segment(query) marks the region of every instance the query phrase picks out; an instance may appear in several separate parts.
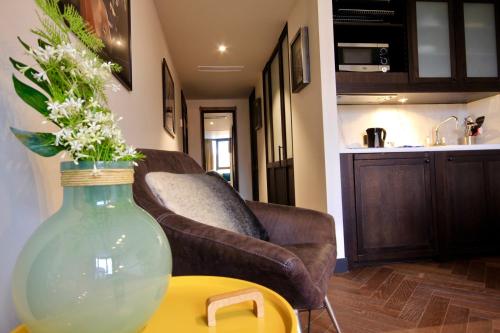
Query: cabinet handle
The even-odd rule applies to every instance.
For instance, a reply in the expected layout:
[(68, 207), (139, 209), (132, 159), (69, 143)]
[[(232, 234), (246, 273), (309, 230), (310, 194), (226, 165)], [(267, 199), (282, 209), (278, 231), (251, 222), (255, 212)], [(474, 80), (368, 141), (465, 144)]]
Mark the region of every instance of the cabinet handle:
[(455, 158), (453, 157), (449, 157), (448, 160), (449, 161), (451, 162), (455, 160)]
[(423, 161), (427, 164), (430, 164), (430, 159), (426, 158), (428, 159), (426, 159)]

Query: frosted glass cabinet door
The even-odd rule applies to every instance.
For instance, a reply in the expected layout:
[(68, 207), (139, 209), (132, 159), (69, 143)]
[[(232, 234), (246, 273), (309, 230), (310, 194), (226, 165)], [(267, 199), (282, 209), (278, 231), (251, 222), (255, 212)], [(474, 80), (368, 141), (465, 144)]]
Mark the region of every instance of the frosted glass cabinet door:
[(417, 45), (418, 49), (418, 66), (420, 78), (451, 78), (452, 74), (451, 66), (450, 47), (449, 12), (448, 2), (424, 1), (417, 1), (416, 4)]
[(464, 18), (466, 58), (466, 65), (467, 77), (474, 78), (498, 77), (498, 65), (496, 37), (495, 3), (486, 3), (464, 2)]

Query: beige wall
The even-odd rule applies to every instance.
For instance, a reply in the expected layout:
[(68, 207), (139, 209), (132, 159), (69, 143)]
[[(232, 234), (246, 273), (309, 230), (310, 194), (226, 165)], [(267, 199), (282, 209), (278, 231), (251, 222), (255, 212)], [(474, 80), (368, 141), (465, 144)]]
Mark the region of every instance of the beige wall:
[(261, 98), (261, 107), (262, 127), (257, 132), (257, 144), (258, 166), (259, 188), (259, 201), (264, 202), (268, 201), (267, 187), (266, 158), (265, 126), (264, 111), (263, 86), (262, 79), (258, 79), (255, 89), (256, 94), (256, 98)]
[(292, 94), (292, 108), (294, 159), (294, 165), (296, 205), (300, 207), (304, 207), (327, 212), (324, 153), (321, 89), (320, 58), (317, 1), (298, 0), (291, 12), (288, 21), (288, 27), (289, 41), (291, 42), (296, 33), (301, 26), (309, 26), (309, 40), (311, 83), (297, 94)]
[(249, 119), (249, 103), (247, 99), (226, 99), (222, 100), (187, 100), (188, 110), (189, 150), (189, 155), (195, 159), (200, 165), (202, 164), (201, 141), (200, 107), (236, 107), (237, 130), (238, 146), (238, 160), (239, 182), (239, 191), (243, 198), (250, 200), (252, 199), (251, 165)]
[[(290, 43), (301, 26), (309, 26), (309, 45), (311, 64), (311, 76), (312, 82), (298, 94), (293, 94), (291, 99), (294, 160), (295, 199), (297, 206), (323, 211), (327, 211), (326, 196), (325, 173), (324, 157), (321, 89), (319, 55), (319, 41), (317, 7), (316, 1), (298, 0), (290, 13), (288, 20), (288, 34)], [(259, 164), (260, 199), (267, 202), (267, 191), (265, 162)], [(265, 132), (264, 127), (259, 133), (258, 139), (259, 149), (259, 161), (265, 161)], [(256, 97), (262, 96), (262, 79), (258, 78), (256, 86)], [(278, 42), (278, 35), (275, 42)]]
[[(46, 131), (51, 130), (50, 126), (41, 124), (42, 118), (19, 99), (14, 92), (11, 79), (13, 70), (8, 60), (8, 56), (30, 63), (16, 39), (18, 35), (32, 44), (34, 40), (28, 30), (37, 24), (33, 0), (4, 1), (0, 17), (0, 47), (1, 51), (0, 64), (0, 249), (1, 256), (0, 285), (0, 332), (9, 332), (17, 323), (10, 296), (10, 278), (15, 259), (27, 239), (41, 222), (58, 209), (62, 198), (62, 190), (59, 184), (58, 170), (60, 158), (41, 158), (27, 151), (10, 133), (9, 126), (38, 131)], [(178, 150), (181, 137), (173, 139), (166, 134), (162, 127), (162, 107), (161, 62), (163, 57), (167, 58), (175, 83), (177, 100), (176, 107), (178, 116), (180, 112), (180, 94), (181, 84), (177, 78), (175, 67), (170, 57), (153, 1), (149, 0), (131, 1), (132, 35), (133, 91), (129, 92), (124, 89), (118, 93), (110, 95), (110, 106), (117, 115), (124, 117), (120, 125), (128, 142), (133, 146), (174, 150)]]
[[(344, 257), (344, 252), (340, 182), (339, 154), (335, 84), (331, 1), (327, 0), (310, 1), (306, 0), (297, 0), (288, 18), (288, 34), (290, 43), (301, 26), (309, 26), (309, 40), (311, 83), (297, 94), (293, 94), (291, 99), (293, 130), (295, 193), (297, 206), (327, 212), (335, 216), (338, 250), (338, 257)], [(260, 200), (267, 200), (265, 166), (264, 162), (259, 162), (259, 168)], [(265, 161), (265, 135), (263, 129), (259, 134), (259, 161)], [(262, 94), (262, 79), (258, 77), (256, 85), (257, 95)]]

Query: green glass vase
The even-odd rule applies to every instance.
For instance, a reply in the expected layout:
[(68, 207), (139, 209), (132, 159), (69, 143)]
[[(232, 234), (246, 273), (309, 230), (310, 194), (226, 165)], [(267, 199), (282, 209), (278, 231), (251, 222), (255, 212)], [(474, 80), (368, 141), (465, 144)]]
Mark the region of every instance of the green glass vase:
[[(13, 276), (13, 300), (20, 319), (28, 326), (30, 333), (137, 333), (141, 331), (161, 302), (167, 290), (172, 267), (170, 246), (162, 229), (154, 219), (134, 203), (131, 183), (114, 185), (112, 179), (110, 184), (94, 186), (65, 186), (62, 208), (39, 227), (24, 247), (17, 261)], [(81, 162), (77, 165), (72, 162), (63, 162), (60, 170), (117, 170), (133, 168), (131, 162)]]

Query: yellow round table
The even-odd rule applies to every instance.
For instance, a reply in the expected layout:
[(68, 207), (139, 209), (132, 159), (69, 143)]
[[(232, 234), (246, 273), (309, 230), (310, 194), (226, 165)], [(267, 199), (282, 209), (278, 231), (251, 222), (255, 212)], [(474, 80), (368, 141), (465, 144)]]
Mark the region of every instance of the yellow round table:
[[(164, 300), (145, 328), (141, 333), (187, 332), (192, 333), (204, 332), (213, 333), (297, 333), (297, 320), (291, 307), (281, 296), (269, 289), (257, 284), (241, 280), (222, 277), (206, 276), (184, 276), (182, 277), (173, 277), (170, 281), (170, 285)], [(219, 309), (216, 313), (216, 326), (209, 327), (207, 323), (206, 305), (207, 299), (213, 296), (248, 288), (256, 288), (264, 297), (264, 316), (257, 319), (252, 307), (252, 302), (246, 302)], [(25, 326), (20, 326), (11, 333), (29, 333)]]

